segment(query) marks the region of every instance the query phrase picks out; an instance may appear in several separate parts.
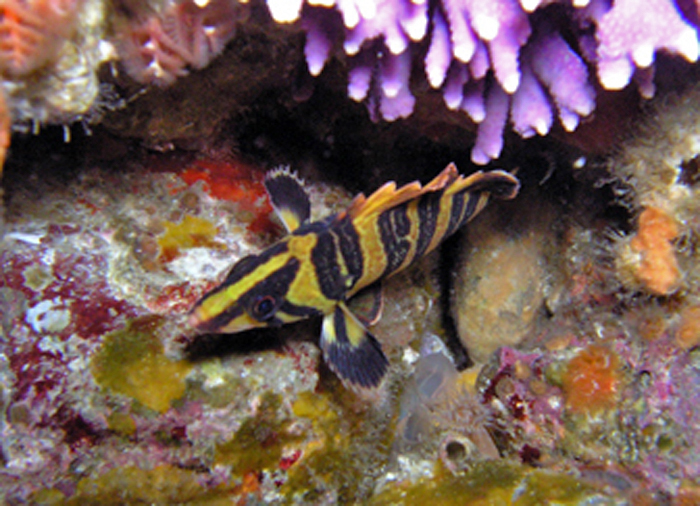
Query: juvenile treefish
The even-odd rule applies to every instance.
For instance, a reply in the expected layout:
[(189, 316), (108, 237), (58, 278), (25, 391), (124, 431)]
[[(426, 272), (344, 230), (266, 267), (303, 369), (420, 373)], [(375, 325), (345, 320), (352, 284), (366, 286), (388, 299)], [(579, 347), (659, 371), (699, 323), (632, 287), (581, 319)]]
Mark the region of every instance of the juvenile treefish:
[[(320, 345), (327, 363), (346, 384), (352, 387), (372, 388), (380, 383), (388, 368), (388, 361), (376, 339), (365, 327), (378, 321), (381, 305), (381, 288), (378, 281), (400, 271), (429, 252), (477, 214), (485, 206), (490, 195), (504, 199), (514, 198), (520, 188), (518, 179), (505, 171), (478, 172), (464, 178), (451, 163), (438, 176), (425, 186), (416, 181), (397, 189), (395, 182), (388, 182), (367, 198), (361, 193), (354, 198), (347, 210), (315, 222), (310, 222), (310, 200), (297, 177), (286, 169), (273, 170), (266, 176), (265, 186), (274, 208), (287, 229), (288, 235), (259, 254), (245, 257), (236, 263), (222, 284), (204, 296), (192, 309), (189, 323), (201, 331), (220, 333), (235, 333), (255, 327), (278, 326), (317, 315), (324, 315)], [(362, 318), (354, 315), (345, 303), (362, 289), (374, 297), (372, 315)]]

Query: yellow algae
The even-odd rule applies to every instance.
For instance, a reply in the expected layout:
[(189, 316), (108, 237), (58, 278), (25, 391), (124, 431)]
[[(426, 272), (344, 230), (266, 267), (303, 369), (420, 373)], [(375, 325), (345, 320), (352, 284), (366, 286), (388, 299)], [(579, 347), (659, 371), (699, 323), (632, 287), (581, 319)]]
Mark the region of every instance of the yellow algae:
[(160, 258), (166, 262), (171, 261), (179, 255), (181, 250), (197, 247), (221, 248), (222, 244), (215, 241), (214, 238), (217, 232), (216, 226), (211, 222), (205, 219), (189, 215), (185, 215), (180, 223), (164, 222), (165, 231), (158, 239), (158, 244), (161, 249), (161, 253)]
[(337, 414), (333, 409), (325, 395), (320, 395), (313, 392), (305, 391), (300, 393), (292, 406), (292, 410), (295, 416), (312, 419), (318, 421), (322, 420), (327, 421), (331, 421), (337, 419)]
[(52, 490), (42, 491), (34, 495), (32, 503), (50, 505), (54, 504), (69, 505), (99, 504), (104, 505), (131, 504), (182, 504), (186, 503), (208, 505), (231, 504), (231, 495), (237, 493), (236, 487), (224, 485), (209, 490), (197, 482), (197, 472), (182, 469), (169, 465), (162, 465), (149, 470), (131, 466), (113, 469), (101, 475), (84, 478), (78, 482), (75, 494), (68, 498), (59, 492)]
[(531, 506), (543, 504), (575, 505), (592, 496), (596, 496), (596, 491), (589, 485), (566, 474), (537, 470), (503, 460), (491, 460), (477, 463), (468, 472), (456, 474), (441, 472), (434, 478), (406, 484), (390, 484), (370, 501), (371, 505), (419, 504), (438, 503), (445, 506)]
[(474, 366), (460, 373), (455, 386), (458, 390), (464, 389), (470, 393), (475, 394), (477, 389), (476, 386), (478, 378), (481, 372), (482, 368), (481, 366)]
[(172, 402), (184, 396), (186, 386), (185, 379), (192, 366), (186, 361), (174, 361), (165, 356), (162, 344), (155, 333), (160, 324), (160, 319), (156, 317), (146, 317), (134, 321), (125, 327), (107, 335), (101, 348), (93, 359), (91, 364), (94, 377), (99, 385), (114, 392), (128, 396), (136, 400), (146, 407), (159, 412), (164, 412), (168, 410)]
[(112, 412), (107, 419), (109, 429), (124, 436), (132, 436), (136, 431), (136, 425), (134, 420), (128, 413)]
[(239, 475), (271, 468), (278, 466), (282, 457), (284, 449), (291, 444), (302, 440), (302, 436), (292, 434), (288, 431), (291, 422), (289, 418), (280, 415), (281, 398), (278, 394), (268, 393), (263, 395), (256, 415), (245, 420), (232, 439), (225, 443), (217, 446), (215, 453), (215, 460), (216, 464), (231, 465), (233, 474)]
[(308, 392), (301, 393), (292, 408), (294, 415), (311, 420), (312, 429), (300, 459), (289, 469), (288, 480), (281, 489), (282, 493), (300, 503), (321, 503), (326, 493), (334, 493), (339, 504), (351, 504), (364, 503), (372, 492), (368, 480), (384, 467), (391, 444), (390, 425), (382, 414), (371, 410), (365, 411), (350, 407), (343, 399), (347, 390), (312, 393)]
[(61, 505), (66, 504), (66, 496), (60, 491), (56, 489), (45, 489), (38, 491), (31, 496), (31, 503), (44, 506)]

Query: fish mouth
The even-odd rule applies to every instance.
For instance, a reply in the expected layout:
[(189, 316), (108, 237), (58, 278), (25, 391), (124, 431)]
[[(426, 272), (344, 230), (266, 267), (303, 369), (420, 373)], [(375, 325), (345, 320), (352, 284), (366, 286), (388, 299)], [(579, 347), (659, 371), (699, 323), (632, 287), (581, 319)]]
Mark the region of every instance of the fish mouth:
[(254, 328), (263, 326), (254, 321), (243, 313), (233, 318), (230, 313), (224, 313), (212, 316), (207, 313), (200, 305), (193, 308), (188, 316), (188, 325), (201, 333), (218, 334), (233, 334)]
[(206, 318), (199, 309), (199, 307), (192, 309), (189, 315), (187, 321), (189, 326), (195, 329), (200, 332), (205, 333), (216, 333), (219, 329), (216, 321), (210, 318)]
[(203, 323), (203, 322), (200, 317), (195, 310), (189, 314), (188, 319), (187, 321), (189, 326), (195, 328), (199, 327), (199, 325)]

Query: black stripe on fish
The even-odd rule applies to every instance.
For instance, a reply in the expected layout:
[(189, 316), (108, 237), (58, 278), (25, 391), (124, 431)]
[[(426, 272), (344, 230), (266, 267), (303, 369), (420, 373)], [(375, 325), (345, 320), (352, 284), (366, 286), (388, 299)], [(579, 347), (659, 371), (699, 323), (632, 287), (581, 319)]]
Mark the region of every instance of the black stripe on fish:
[(234, 304), (225, 310), (213, 317), (207, 320), (199, 322), (197, 326), (198, 330), (204, 332), (216, 333), (221, 331), (228, 323), (242, 315), (245, 310), (244, 306), (238, 304)]
[(445, 238), (454, 233), (463, 223), (463, 214), (464, 208), (465, 192), (460, 192), (452, 197), (450, 216), (445, 234)]
[(286, 169), (282, 168), (268, 173), (265, 178), (264, 183), (267, 193), (275, 210), (289, 232), (296, 230), (297, 228), (308, 221), (310, 217), (310, 203), (309, 198), (303, 187), (301, 182), (295, 174)]
[(333, 300), (342, 300), (347, 290), (338, 260), (335, 242), (330, 231), (327, 230), (322, 233), (318, 233), (316, 237), (317, 241), (311, 252), (311, 261), (314, 266), (319, 286), (323, 295), (327, 298)]
[[(281, 324), (281, 320), (275, 319), (274, 315), (284, 302), (287, 293), (291, 284), (296, 277), (300, 264), (299, 260), (295, 258), (290, 258), (285, 265), (269, 274), (267, 277), (259, 282), (241, 296), (240, 300), (242, 305), (246, 308), (250, 316), (259, 321), (268, 323), (272, 325)], [(271, 307), (268, 303), (265, 308), (261, 308), (263, 300), (273, 303)]]
[(336, 235), (342, 256), (347, 269), (353, 283), (362, 277), (363, 271), (363, 256), (359, 236), (349, 216), (345, 215), (344, 217), (335, 223), (331, 230)]
[(407, 215), (407, 209), (405, 205), (401, 205), (397, 207), (384, 212), (378, 217), (378, 223), (380, 235), (383, 247), (387, 260), (387, 265), (384, 272), (386, 274), (392, 273), (400, 267), (404, 261), (410, 250), (411, 242), (406, 237), (410, 231), (410, 222)]
[(468, 187), (469, 192), (479, 193), (484, 191), (488, 191), (490, 195), (494, 198), (507, 200), (515, 197), (519, 191), (520, 185), (519, 181), (512, 175), (501, 170), (495, 170), (493, 171), (480, 174), (479, 180)]
[(220, 291), (237, 282), (255, 270), (259, 266), (267, 262), (275, 256), (288, 250), (288, 244), (283, 241), (271, 246), (259, 254), (247, 256), (241, 259), (234, 265), (222, 284), (218, 287), (216, 291)]
[(308, 306), (303, 306), (294, 304), (286, 300), (280, 306), (279, 310), (291, 316), (303, 318), (315, 316), (321, 314), (321, 312), (315, 308)]
[(469, 221), (476, 211), (479, 203), (482, 197), (482, 192), (473, 192), (469, 191), (468, 194), (468, 199), (465, 207), (462, 213), (462, 216), (460, 226), (464, 224)]
[(424, 254), (430, 244), (436, 229), (440, 208), (440, 199), (442, 196), (442, 192), (437, 192), (424, 195), (418, 203), (417, 212), (419, 223), (418, 237), (416, 243), (416, 248), (414, 258), (419, 258)]

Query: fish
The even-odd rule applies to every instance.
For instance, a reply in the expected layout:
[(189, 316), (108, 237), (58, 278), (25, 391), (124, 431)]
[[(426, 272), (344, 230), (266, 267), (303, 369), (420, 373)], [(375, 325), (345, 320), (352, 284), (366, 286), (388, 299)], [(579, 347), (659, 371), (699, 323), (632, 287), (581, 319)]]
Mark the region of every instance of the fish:
[[(501, 199), (513, 199), (517, 194), (521, 185), (514, 175), (502, 170), (479, 171), (465, 178), (452, 162), (426, 186), (417, 181), (398, 187), (394, 181), (387, 182), (368, 197), (361, 193), (354, 197), (347, 209), (317, 221), (311, 221), (311, 201), (299, 177), (287, 168), (274, 169), (265, 176), (264, 184), (274, 210), (287, 230), (287, 235), (261, 252), (244, 257), (235, 263), (221, 284), (203, 296), (190, 310), (189, 323), (197, 331), (220, 334), (234, 334), (254, 328), (277, 327), (311, 317), (322, 316), (320, 346), (325, 361), (347, 387), (372, 390), (380, 385), (389, 368), (389, 362), (375, 336), (368, 329), (381, 318), (381, 282), (425, 256), (482, 210), (491, 196)], [(362, 314), (355, 314), (347, 304), (361, 298), (369, 300), (368, 309)]]

